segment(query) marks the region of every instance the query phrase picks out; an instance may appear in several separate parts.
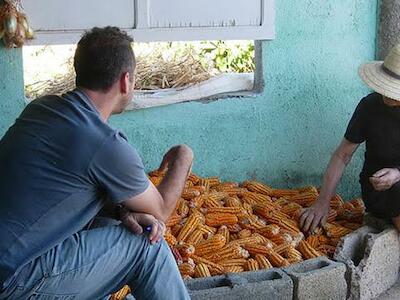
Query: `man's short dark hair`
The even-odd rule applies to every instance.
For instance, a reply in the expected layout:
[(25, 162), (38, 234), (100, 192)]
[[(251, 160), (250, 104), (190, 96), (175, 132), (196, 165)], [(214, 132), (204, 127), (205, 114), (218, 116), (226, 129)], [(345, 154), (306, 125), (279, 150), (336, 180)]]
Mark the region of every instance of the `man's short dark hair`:
[(134, 40), (117, 27), (108, 26), (103, 28), (96, 27), (85, 33), (79, 42), (75, 53), (74, 62), (74, 66), (76, 74), (76, 86), (98, 91), (107, 91), (120, 77), (122, 73), (129, 72), (132, 81), (133, 79), (133, 73), (135, 66), (135, 59), (131, 44)]

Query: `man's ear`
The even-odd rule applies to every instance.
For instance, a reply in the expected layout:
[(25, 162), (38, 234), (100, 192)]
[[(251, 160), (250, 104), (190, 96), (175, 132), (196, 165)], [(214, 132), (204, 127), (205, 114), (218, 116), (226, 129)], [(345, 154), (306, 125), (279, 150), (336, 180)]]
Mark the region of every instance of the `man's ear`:
[(125, 72), (121, 74), (120, 81), (120, 90), (121, 94), (125, 94), (129, 93), (130, 81), (131, 80), (129, 72)]

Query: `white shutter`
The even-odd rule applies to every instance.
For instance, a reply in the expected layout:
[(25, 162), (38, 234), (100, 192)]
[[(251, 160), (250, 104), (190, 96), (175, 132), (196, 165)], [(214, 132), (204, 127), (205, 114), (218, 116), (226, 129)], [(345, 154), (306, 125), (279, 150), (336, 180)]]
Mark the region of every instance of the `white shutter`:
[(274, 21), (275, 15), (274, 0), (112, 0), (23, 0), (22, 4), (36, 33), (37, 37), (32, 44), (52, 44), (73, 43), (77, 42), (84, 31), (95, 26), (105, 26), (110, 25), (122, 28), (132, 35), (135, 41), (207, 40), (216, 39), (274, 39)]

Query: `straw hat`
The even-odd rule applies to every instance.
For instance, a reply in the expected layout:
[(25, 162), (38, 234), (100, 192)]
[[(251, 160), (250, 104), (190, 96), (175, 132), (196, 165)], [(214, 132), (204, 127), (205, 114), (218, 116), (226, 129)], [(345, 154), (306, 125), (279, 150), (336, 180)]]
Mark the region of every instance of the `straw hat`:
[(384, 61), (374, 61), (366, 63), (360, 66), (359, 71), (359, 75), (364, 82), (370, 87), (377, 92), (387, 97), (395, 100), (400, 101), (400, 43), (393, 48), (389, 52)]

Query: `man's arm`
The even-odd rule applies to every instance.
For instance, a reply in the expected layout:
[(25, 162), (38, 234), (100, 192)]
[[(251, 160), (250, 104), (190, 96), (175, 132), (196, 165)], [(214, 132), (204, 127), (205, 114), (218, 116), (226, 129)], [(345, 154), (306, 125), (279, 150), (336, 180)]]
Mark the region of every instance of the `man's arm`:
[(150, 214), (160, 221), (165, 222), (172, 213), (183, 190), (188, 175), (189, 175), (193, 159), (193, 152), (187, 145), (181, 145), (171, 148), (165, 155), (160, 167), (160, 171), (168, 170), (162, 181), (157, 188), (150, 182), (149, 187), (141, 194), (126, 200), (122, 203), (124, 207), (131, 211)]
[(344, 137), (340, 144), (333, 154), (324, 175), (320, 194), (316, 202), (310, 207), (304, 210), (300, 218), (300, 225), (305, 232), (310, 231), (312, 232), (320, 223), (326, 223), (326, 218), (329, 212), (330, 200), (334, 195), (338, 184), (345, 168), (350, 161), (359, 144), (352, 143), (345, 138)]

